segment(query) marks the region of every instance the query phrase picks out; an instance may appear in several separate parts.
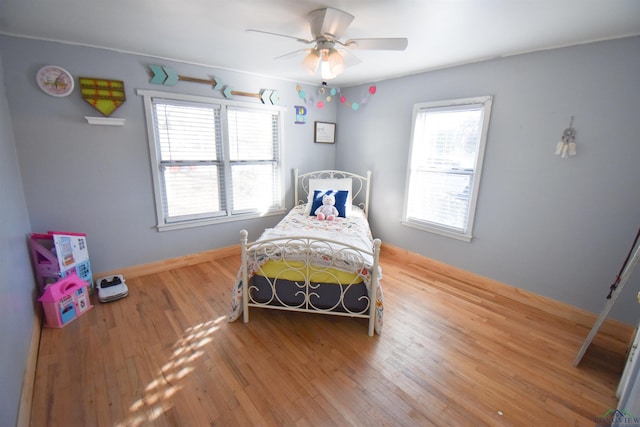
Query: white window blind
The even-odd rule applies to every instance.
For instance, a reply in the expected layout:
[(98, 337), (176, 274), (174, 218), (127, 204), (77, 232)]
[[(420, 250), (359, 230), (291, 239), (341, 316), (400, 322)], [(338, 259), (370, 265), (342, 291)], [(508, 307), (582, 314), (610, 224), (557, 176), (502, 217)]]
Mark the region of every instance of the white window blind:
[(264, 111), (229, 107), (227, 115), (229, 134), (231, 176), (233, 200), (233, 212), (241, 212), (254, 209), (266, 211), (278, 206), (281, 198), (280, 188), (279, 151), (279, 117), (268, 111)]
[(163, 94), (159, 96), (157, 92), (138, 91), (144, 96), (150, 132), (151, 161), (154, 174), (154, 186), (159, 229), (170, 229), (236, 219), (243, 219), (283, 209), (282, 191), (283, 181), (281, 170), (281, 108), (255, 107), (241, 107), (234, 104), (184, 95)]
[(487, 130), (491, 99), (490, 97), (468, 99), (418, 104), (414, 105), (413, 126), (403, 223), (469, 241), (472, 236), (472, 228)]
[(160, 155), (160, 172), (162, 191), (163, 212), (166, 222), (171, 222), (210, 217), (223, 214), (225, 207), (222, 187), (224, 180), (222, 172), (223, 168), (221, 160), (221, 141), (220, 108), (214, 105), (191, 105), (169, 100), (153, 99), (154, 122)]

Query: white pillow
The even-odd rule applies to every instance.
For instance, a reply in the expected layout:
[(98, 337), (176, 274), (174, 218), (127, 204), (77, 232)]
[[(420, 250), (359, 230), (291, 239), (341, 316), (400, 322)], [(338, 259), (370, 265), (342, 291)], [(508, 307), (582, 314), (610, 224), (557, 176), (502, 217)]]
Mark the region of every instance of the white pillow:
[(337, 190), (335, 191), (344, 190), (348, 191), (346, 206), (346, 217), (350, 216), (352, 203), (352, 178), (333, 178), (331, 179), (309, 179), (308, 184), (309, 184), (308, 195), (308, 202), (305, 209), (305, 215), (309, 215), (312, 208), (314, 191), (317, 190)]

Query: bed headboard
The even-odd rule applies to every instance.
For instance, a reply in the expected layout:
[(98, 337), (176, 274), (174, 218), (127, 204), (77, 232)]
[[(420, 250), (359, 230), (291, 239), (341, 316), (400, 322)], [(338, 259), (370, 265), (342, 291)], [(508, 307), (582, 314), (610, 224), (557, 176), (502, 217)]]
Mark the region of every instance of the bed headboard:
[(334, 170), (325, 170), (309, 172), (304, 174), (299, 174), (297, 167), (294, 171), (294, 185), (295, 205), (306, 204), (308, 199), (309, 187), (309, 179), (337, 179), (352, 178), (352, 195), (353, 203), (363, 209), (364, 213), (368, 217), (370, 191), (371, 171), (367, 171), (367, 177), (344, 171)]

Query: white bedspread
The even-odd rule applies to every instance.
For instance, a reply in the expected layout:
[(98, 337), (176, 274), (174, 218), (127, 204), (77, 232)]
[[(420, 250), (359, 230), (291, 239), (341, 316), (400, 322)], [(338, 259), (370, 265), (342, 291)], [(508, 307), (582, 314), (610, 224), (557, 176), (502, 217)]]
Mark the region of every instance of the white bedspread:
[[(293, 208), (274, 228), (266, 229), (261, 236), (259, 240), (279, 238), (285, 239), (294, 236), (302, 236), (317, 239), (327, 239), (353, 246), (363, 251), (373, 252), (373, 240), (368, 223), (363, 211), (357, 207), (353, 207), (351, 214), (348, 218), (339, 217), (332, 221), (319, 220), (314, 216), (304, 215), (304, 205), (300, 205)], [(371, 256), (366, 256), (365, 260), (368, 267), (372, 266), (373, 260)]]

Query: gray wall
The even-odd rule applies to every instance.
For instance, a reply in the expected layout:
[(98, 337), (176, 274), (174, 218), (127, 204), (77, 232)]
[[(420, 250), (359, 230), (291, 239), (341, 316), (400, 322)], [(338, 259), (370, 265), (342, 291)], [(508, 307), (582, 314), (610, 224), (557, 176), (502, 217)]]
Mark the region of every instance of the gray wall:
[(29, 220), (18, 163), (3, 75), (2, 63), (6, 63), (0, 51), (0, 325), (0, 415), (0, 426), (12, 426), (16, 424), (21, 390), (32, 329), (34, 322), (34, 283), (26, 241), (26, 236), (30, 231)]
[[(155, 230), (155, 211), (146, 127), (142, 98), (134, 91), (139, 88), (203, 95), (222, 98), (222, 94), (207, 85), (185, 82), (169, 87), (150, 84), (148, 64), (158, 64), (173, 67), (180, 75), (199, 78), (214, 76), (235, 90), (254, 93), (262, 89), (279, 90), (282, 105), (288, 107), (285, 116), (285, 174), (287, 178), (287, 206), (293, 206), (293, 194), (290, 190), (291, 168), (298, 167), (302, 172), (334, 166), (335, 145), (313, 144), (313, 120), (336, 121), (336, 102), (321, 109), (309, 108), (306, 125), (295, 125), (295, 105), (305, 104), (296, 91), (296, 84), (262, 77), (104, 50), (9, 37), (0, 37), (0, 46), (5, 57), (5, 78), (8, 83), (7, 96), (11, 110), (26, 199), (33, 231), (62, 230), (86, 233), (93, 272), (97, 273), (237, 244), (240, 230), (245, 227), (254, 239), (267, 227), (273, 226), (281, 217), (270, 216), (262, 219), (162, 232)], [(84, 117), (101, 115), (82, 99), (78, 89), (67, 98), (57, 98), (46, 95), (36, 86), (34, 77), (37, 70), (46, 63), (60, 65), (77, 76), (124, 80), (127, 100), (111, 117), (127, 119), (124, 127), (88, 125)], [(255, 98), (238, 98), (259, 104)], [(312, 96), (313, 88), (305, 88)]]
[[(336, 167), (375, 171), (371, 213), (372, 230), (383, 241), (473, 272), (599, 313), (604, 306), (608, 288), (623, 263), (640, 223), (640, 37), (625, 39), (528, 54), (432, 72), (378, 83), (377, 92), (359, 112), (340, 108)], [(413, 103), (476, 96), (494, 95), (473, 242), (467, 243), (406, 227), (401, 222)], [(635, 325), (639, 313), (636, 297), (640, 275), (635, 272), (610, 316)], [(573, 114), (577, 137), (578, 156), (563, 160), (554, 155), (555, 146)], [(355, 99), (367, 92), (366, 84), (343, 91)]]

